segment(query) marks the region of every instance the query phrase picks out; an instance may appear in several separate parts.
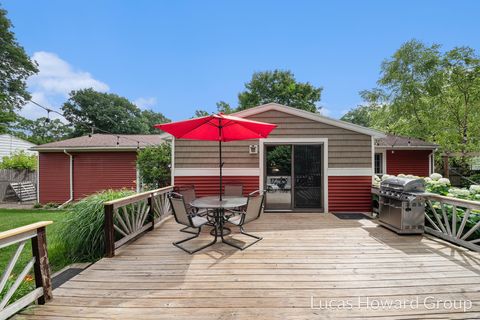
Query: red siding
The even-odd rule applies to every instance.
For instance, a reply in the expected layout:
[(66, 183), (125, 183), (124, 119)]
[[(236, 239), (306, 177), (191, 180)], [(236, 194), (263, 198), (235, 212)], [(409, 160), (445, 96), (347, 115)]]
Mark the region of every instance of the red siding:
[(424, 177), (429, 175), (429, 154), (432, 152), (429, 150), (394, 150), (393, 154), (391, 150), (387, 150), (386, 153), (387, 155), (386, 160), (387, 174), (396, 175), (403, 173), (404, 174), (408, 174), (420, 176)]
[(136, 185), (136, 152), (87, 152), (83, 153), (74, 153), (74, 199), (77, 200), (95, 192), (107, 189), (115, 189), (128, 188), (135, 189)]
[(44, 204), (49, 202), (62, 203), (69, 199), (69, 157), (63, 153), (58, 153), (39, 153), (39, 202)]
[(371, 212), (372, 207), (371, 192), (372, 178), (369, 176), (328, 176), (328, 190), (329, 212)]
[[(200, 196), (217, 195), (219, 192), (219, 176), (176, 176), (174, 182), (176, 186), (191, 185), (195, 186), (196, 195), (202, 197)], [(259, 186), (259, 176), (224, 176), (223, 179), (223, 185), (228, 184), (242, 184), (243, 186), (244, 195), (248, 195), (248, 193), (258, 190)]]

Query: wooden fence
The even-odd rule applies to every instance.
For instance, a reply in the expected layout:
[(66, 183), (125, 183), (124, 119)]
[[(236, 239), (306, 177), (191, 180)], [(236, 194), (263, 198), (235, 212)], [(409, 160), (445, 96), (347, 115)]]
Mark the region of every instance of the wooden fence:
[(0, 201), (4, 201), (4, 200), (8, 185), (13, 182), (22, 182), (31, 181), (36, 186), (37, 176), (36, 172), (27, 170), (4, 169), (0, 169)]
[[(0, 293), (7, 287), (7, 289), (0, 302), (0, 319), (5, 319), (13, 315), (20, 310), (37, 300), (38, 304), (43, 304), (52, 298), (52, 292), (50, 271), (47, 250), (45, 227), (53, 222), (51, 221), (43, 221), (0, 233), (0, 249), (8, 246), (17, 245), (17, 249), (6, 266), (0, 279)], [(32, 248), (32, 257), (8, 289), (7, 285), (13, 270), (26, 244), (26, 242), (31, 238)], [(22, 297), (11, 303), (9, 303), (11, 299), (24, 280), (25, 277), (33, 267), (34, 272), (36, 288)]]
[(425, 214), (426, 222), (425, 231), (440, 238), (475, 251), (480, 252), (480, 237), (478, 236), (480, 228), (480, 202), (465, 200), (461, 199), (431, 194), (426, 197), (427, 209)]
[(162, 188), (137, 194), (108, 202), (104, 203), (104, 210), (105, 254), (106, 258), (115, 256), (115, 250), (130, 240), (135, 238), (144, 232), (153, 230), (156, 224), (171, 214), (171, 208), (167, 196), (173, 190), (173, 186), (170, 186)]

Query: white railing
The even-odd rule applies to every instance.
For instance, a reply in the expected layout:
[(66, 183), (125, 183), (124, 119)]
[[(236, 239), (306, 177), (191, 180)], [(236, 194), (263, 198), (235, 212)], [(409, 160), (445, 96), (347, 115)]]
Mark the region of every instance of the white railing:
[[(32, 257), (19, 274), (10, 287), (3, 295), (0, 301), (0, 319), (5, 319), (13, 315), (20, 310), (37, 300), (38, 304), (43, 304), (52, 298), (52, 294), (50, 270), (47, 251), (45, 227), (53, 222), (51, 221), (43, 221), (0, 233), (0, 249), (4, 248), (8, 246), (17, 245), (17, 249), (6, 266), (0, 279), (0, 293), (4, 292), (10, 277), (25, 247), (26, 243), (30, 240), (32, 244)], [(22, 297), (10, 303), (10, 301), (32, 268), (34, 272), (36, 288)]]
[(104, 203), (105, 221), (104, 227), (105, 235), (105, 255), (112, 258), (115, 254), (115, 250), (127, 242), (135, 238), (144, 232), (153, 230), (155, 224), (171, 213), (170, 203), (167, 197), (169, 193), (173, 190), (173, 186), (170, 186), (138, 194)]
[(438, 237), (469, 249), (480, 252), (480, 238), (477, 231), (480, 230), (480, 202), (466, 200), (442, 196), (433, 194), (429, 194), (426, 198), (426, 210), (425, 214), (426, 222), (425, 231), (430, 234), (434, 235)]

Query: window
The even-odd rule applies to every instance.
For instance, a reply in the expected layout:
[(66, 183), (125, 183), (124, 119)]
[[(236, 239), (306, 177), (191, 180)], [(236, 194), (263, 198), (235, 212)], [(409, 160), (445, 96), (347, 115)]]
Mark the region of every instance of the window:
[(375, 153), (374, 162), (374, 168), (375, 174), (384, 174), (383, 161), (383, 153)]

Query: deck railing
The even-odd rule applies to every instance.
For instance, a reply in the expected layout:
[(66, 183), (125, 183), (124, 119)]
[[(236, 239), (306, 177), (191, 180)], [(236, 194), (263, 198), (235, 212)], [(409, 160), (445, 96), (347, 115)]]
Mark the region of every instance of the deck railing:
[(433, 194), (429, 194), (426, 198), (426, 211), (425, 215), (426, 221), (425, 231), (430, 234), (472, 250), (480, 252), (480, 202), (442, 196)]
[(104, 221), (105, 243), (105, 257), (113, 257), (115, 254), (115, 250), (134, 238), (147, 231), (153, 230), (156, 224), (162, 220), (171, 213), (171, 208), (167, 196), (173, 189), (173, 185), (162, 188), (137, 194), (108, 202), (104, 203), (105, 223)]
[[(17, 249), (6, 266), (0, 279), (0, 294), (6, 288), (8, 281), (25, 247), (28, 240), (30, 240), (32, 245), (32, 257), (19, 274), (10, 287), (5, 292), (0, 302), (0, 319), (6, 319), (36, 300), (38, 304), (43, 304), (52, 298), (52, 292), (50, 270), (47, 251), (46, 236), (45, 227), (53, 222), (51, 221), (43, 221), (0, 233), (0, 249), (4, 248), (8, 246), (17, 245)], [(12, 297), (21, 285), (25, 278), (33, 267), (34, 272), (36, 288), (22, 297), (11, 303), (9, 303)]]

